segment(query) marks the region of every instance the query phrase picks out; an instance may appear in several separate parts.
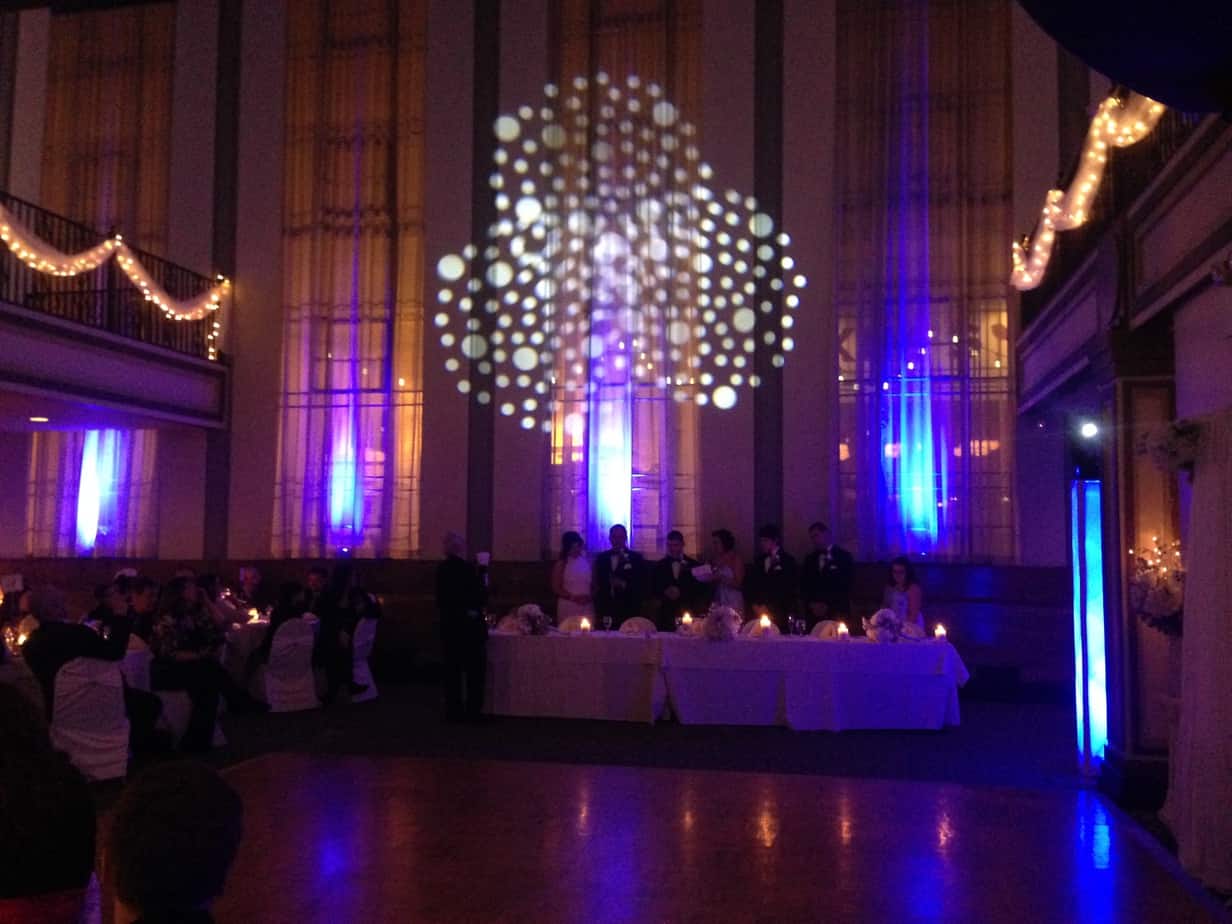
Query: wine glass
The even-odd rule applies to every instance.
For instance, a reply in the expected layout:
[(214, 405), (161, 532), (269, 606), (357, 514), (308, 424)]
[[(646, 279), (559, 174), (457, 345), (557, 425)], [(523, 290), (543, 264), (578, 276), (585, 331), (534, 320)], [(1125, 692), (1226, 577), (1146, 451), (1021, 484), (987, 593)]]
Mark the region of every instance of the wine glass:
[(611, 615), (602, 615), (601, 622), (604, 631), (607, 632), (611, 631), (613, 621)]

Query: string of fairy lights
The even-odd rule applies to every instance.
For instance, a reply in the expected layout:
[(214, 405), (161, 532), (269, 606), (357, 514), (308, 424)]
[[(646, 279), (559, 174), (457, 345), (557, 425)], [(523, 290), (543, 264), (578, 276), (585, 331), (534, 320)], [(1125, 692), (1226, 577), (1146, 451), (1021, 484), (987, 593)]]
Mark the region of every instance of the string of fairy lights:
[[(215, 286), (189, 299), (178, 299), (169, 294), (143, 266), (137, 255), (118, 234), (86, 250), (73, 254), (67, 254), (43, 240), (0, 203), (0, 239), (15, 257), (37, 272), (67, 278), (95, 271), (110, 259), (114, 259), (129, 281), (142, 292), (144, 299), (159, 308), (167, 318), (179, 322), (199, 321), (218, 312), (231, 287), (230, 279), (218, 275)], [(221, 336), (221, 324), (216, 317), (207, 336), (208, 359), (216, 359), (218, 343)]]
[(1053, 251), (1057, 232), (1080, 227), (1088, 220), (1090, 205), (1097, 193), (1104, 175), (1110, 148), (1125, 148), (1137, 143), (1153, 131), (1165, 111), (1164, 105), (1144, 96), (1130, 92), (1126, 96), (1111, 95), (1102, 101), (1086, 135), (1078, 171), (1067, 189), (1052, 188), (1047, 192), (1041, 214), (1033, 233), (1013, 243), (1011, 283), (1019, 292), (1034, 289), (1042, 281)]

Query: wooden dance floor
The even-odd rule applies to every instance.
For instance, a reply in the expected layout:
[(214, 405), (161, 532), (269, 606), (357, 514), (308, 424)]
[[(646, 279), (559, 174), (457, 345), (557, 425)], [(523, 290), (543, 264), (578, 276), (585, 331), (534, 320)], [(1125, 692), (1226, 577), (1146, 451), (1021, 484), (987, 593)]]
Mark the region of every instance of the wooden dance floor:
[(828, 777), (506, 762), (277, 754), (252, 760), (224, 772), (245, 798), (245, 838), (216, 915), (220, 921), (269, 922), (588, 921), (1181, 922), (1218, 920), (1170, 871), (1145, 836), (1089, 791), (1032, 791)]

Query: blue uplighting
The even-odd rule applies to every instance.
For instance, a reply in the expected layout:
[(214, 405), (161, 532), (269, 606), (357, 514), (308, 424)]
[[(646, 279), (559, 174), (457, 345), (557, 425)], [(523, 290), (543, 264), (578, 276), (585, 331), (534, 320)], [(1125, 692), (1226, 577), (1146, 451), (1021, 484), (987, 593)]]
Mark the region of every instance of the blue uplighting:
[(78, 552), (89, 553), (94, 550), (100, 532), (106, 532), (113, 526), (116, 508), (116, 480), (120, 434), (114, 430), (92, 430), (86, 432), (83, 445), (76, 505), (76, 532)]
[(358, 456), (357, 421), (352, 399), (348, 399), (347, 406), (334, 412), (334, 433), (329, 468), (329, 521), (331, 542), (338, 548), (361, 544), (363, 523), (363, 496), (360, 483), (361, 473)]
[(1075, 683), (1075, 703), (1078, 749), (1083, 765), (1103, 760), (1107, 743), (1107, 687), (1103, 587), (1101, 482), (1097, 480), (1074, 480), (1071, 489), (1071, 541), (1073, 560)]

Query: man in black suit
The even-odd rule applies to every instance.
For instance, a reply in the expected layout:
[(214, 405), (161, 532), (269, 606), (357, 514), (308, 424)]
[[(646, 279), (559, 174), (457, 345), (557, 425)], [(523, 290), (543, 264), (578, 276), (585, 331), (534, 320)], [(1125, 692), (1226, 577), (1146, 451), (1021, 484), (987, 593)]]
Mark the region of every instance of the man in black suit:
[[(854, 571), (854, 558), (848, 551), (834, 544), (829, 529), (825, 523), (815, 522), (808, 528), (813, 550), (804, 558), (801, 583), (802, 597), (807, 608), (810, 628), (824, 619), (847, 619), (851, 613), (850, 594)], [(855, 635), (858, 627), (849, 621), (849, 628)]]
[(436, 602), (440, 614), (444, 661), (444, 678), (447, 722), (481, 720), (485, 696), (487, 627), (484, 616), (487, 588), (480, 568), (467, 559), (465, 540), (458, 533), (448, 533), (444, 539), (445, 558), (436, 571)]
[(760, 616), (763, 611), (769, 614), (782, 631), (788, 631), (787, 617), (795, 612), (797, 598), (798, 574), (795, 559), (781, 547), (781, 533), (776, 525), (768, 524), (759, 531), (759, 553), (748, 576), (748, 582), (751, 590), (750, 601), (753, 605), (755, 616)]
[(597, 556), (594, 567), (594, 589), (593, 597), (596, 613), (601, 618), (611, 618), (613, 628), (618, 628), (625, 620), (639, 615), (645, 594), (646, 566), (643, 556), (628, 548), (628, 535), (625, 526), (618, 524), (611, 527), (609, 533), (610, 549)]
[(678, 530), (667, 533), (666, 542), (667, 555), (654, 565), (651, 575), (651, 595), (658, 602), (657, 627), (659, 631), (670, 632), (675, 630), (675, 621), (684, 612), (696, 608), (701, 592), (701, 584), (692, 576), (692, 569), (699, 566), (699, 561), (684, 554), (684, 537)]

